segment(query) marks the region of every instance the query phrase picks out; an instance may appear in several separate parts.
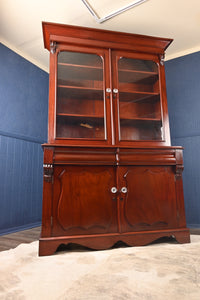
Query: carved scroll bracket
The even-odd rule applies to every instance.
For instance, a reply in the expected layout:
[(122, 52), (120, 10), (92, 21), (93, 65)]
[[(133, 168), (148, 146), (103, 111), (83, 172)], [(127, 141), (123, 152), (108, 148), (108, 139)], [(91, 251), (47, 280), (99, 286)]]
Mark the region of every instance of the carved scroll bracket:
[(175, 178), (177, 179), (181, 179), (182, 175), (182, 174), (184, 167), (183, 165), (176, 165), (176, 169)]
[(115, 155), (116, 161), (116, 165), (119, 165), (120, 159), (119, 152), (119, 148), (117, 148)]
[(43, 174), (44, 180), (45, 182), (52, 183), (53, 181), (53, 165), (51, 164), (43, 164)]
[(160, 63), (163, 67), (164, 63), (165, 54), (161, 54), (160, 57)]
[(53, 55), (56, 51), (56, 42), (51, 41), (50, 46), (50, 51)]

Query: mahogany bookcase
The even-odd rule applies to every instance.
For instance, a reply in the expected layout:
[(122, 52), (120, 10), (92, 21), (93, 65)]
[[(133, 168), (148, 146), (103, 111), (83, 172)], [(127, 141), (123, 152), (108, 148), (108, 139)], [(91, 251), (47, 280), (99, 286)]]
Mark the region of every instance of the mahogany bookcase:
[(145, 245), (163, 236), (174, 236), (180, 244), (190, 242), (189, 231), (186, 227), (182, 179), (183, 164), (182, 147), (171, 147), (166, 92), (164, 61), (164, 54), (166, 49), (173, 40), (169, 39), (65, 25), (49, 23), (43, 23), (44, 45), (50, 52), (49, 112), (48, 131), (48, 143), (43, 145), (44, 152), (43, 201), (42, 229), (39, 244), (39, 255), (49, 255), (54, 253), (60, 244), (76, 243), (95, 249), (107, 249), (120, 240), (129, 245)]

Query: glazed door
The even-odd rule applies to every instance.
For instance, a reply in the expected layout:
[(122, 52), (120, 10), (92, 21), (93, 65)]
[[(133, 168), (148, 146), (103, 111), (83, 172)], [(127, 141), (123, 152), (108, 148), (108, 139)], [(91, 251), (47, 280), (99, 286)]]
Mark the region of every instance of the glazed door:
[(157, 56), (136, 54), (117, 51), (112, 52), (113, 86), (113, 94), (116, 130), (115, 129), (116, 143), (122, 145), (132, 145), (137, 142), (141, 145), (158, 142), (164, 142), (163, 120), (162, 115), (161, 94), (159, 80), (159, 62)]
[(163, 229), (176, 228), (177, 226), (177, 207), (176, 200), (175, 177), (172, 167), (164, 166), (132, 166), (128, 167), (120, 167), (119, 175), (120, 179), (120, 191), (121, 189), (120, 198), (121, 222), (121, 232)]
[(111, 167), (70, 166), (56, 166), (54, 172), (53, 199), (53, 223), (52, 232), (53, 236), (66, 235), (93, 234), (117, 232), (117, 207), (116, 190), (112, 188), (116, 187), (115, 172), (115, 168)]
[(106, 89), (110, 86), (108, 50), (100, 49), (94, 49), (83, 47), (58, 46), (57, 52), (57, 88), (55, 92), (57, 93), (55, 112), (56, 110), (55, 125), (53, 129), (56, 141), (62, 143), (66, 141), (68, 145), (71, 144), (76, 144), (87, 145), (92, 144), (99, 145), (111, 143), (111, 127), (110, 98), (106, 99)]

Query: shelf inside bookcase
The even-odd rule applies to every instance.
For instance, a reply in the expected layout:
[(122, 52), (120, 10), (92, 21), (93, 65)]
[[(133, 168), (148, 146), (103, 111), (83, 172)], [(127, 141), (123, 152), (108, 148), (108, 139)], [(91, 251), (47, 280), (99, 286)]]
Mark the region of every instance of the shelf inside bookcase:
[(64, 85), (58, 84), (58, 88), (73, 90), (78, 90), (85, 91), (83, 90), (94, 91), (102, 91), (102, 89), (100, 88), (94, 87), (80, 86), (68, 85)]
[(99, 55), (95, 53), (80, 52), (68, 51), (60, 51), (58, 57), (58, 64), (70, 65), (89, 66), (100, 67), (98, 68), (102, 67), (103, 61), (102, 57)]
[(77, 114), (61, 113), (57, 113), (57, 116), (69, 118), (77, 118), (82, 119), (80, 118), (87, 119), (102, 119), (105, 117), (102, 115), (86, 114)]
[(134, 101), (136, 100), (128, 101), (121, 101), (119, 104), (119, 113), (120, 119), (127, 118), (127, 119), (146, 118), (157, 119), (161, 119), (160, 100), (159, 102), (160, 98), (158, 97), (152, 97), (150, 102), (150, 98), (148, 98), (142, 101)]
[(82, 79), (97, 80), (102, 80), (103, 78), (103, 68), (98, 66), (93, 66), (81, 65), (62, 63), (58, 63), (58, 72), (59, 78), (67, 80), (68, 79), (77, 79), (77, 77), (80, 81)]
[(78, 64), (66, 63), (58, 62), (58, 66), (68, 67), (72, 67), (73, 69), (78, 68), (79, 70), (79, 68), (94, 69), (102, 70), (102, 66), (88, 65)]
[(119, 69), (135, 71), (142, 72), (158, 73), (158, 70), (157, 63), (152, 60), (139, 59), (135, 58), (128, 57), (124, 56), (120, 56), (120, 57), (118, 60), (118, 67)]
[(66, 51), (61, 51), (58, 56), (57, 75), (57, 94), (56, 117), (56, 134), (57, 138), (62, 138), (97, 139), (105, 139), (104, 110), (104, 88), (103, 61), (102, 57), (96, 54), (83, 53)]
[(120, 120), (121, 126), (126, 125), (133, 125), (137, 124), (137, 126), (140, 126), (144, 124), (148, 125), (149, 124), (160, 124), (160, 125), (162, 124), (162, 120), (158, 118), (141, 118), (143, 117), (139, 118), (135, 117), (136, 118), (121, 118)]
[(162, 119), (160, 101), (160, 97), (159, 76), (157, 64), (154, 61), (140, 60), (132, 58), (121, 57), (118, 61), (119, 101), (118, 107), (119, 115), (119, 139), (125, 141), (140, 141), (162, 140)]
[(81, 115), (61, 114), (57, 114), (56, 133), (57, 137), (62, 138), (75, 138), (100, 139), (104, 139), (105, 134), (104, 131), (104, 117), (102, 116), (86, 115)]
[(60, 98), (58, 102), (57, 103), (57, 114), (82, 115), (98, 115), (103, 116), (104, 114), (104, 102), (100, 99), (89, 99), (73, 98), (74, 99), (68, 98)]
[(76, 86), (64, 85), (58, 85), (58, 92), (57, 90), (58, 97), (68, 97), (80, 99), (80, 98), (85, 99), (93, 99), (97, 98), (103, 100), (103, 96), (104, 94), (102, 89), (101, 88), (87, 87)]
[(155, 100), (155, 97), (159, 97), (159, 93), (155, 92), (151, 92), (137, 91), (132, 91), (120, 90), (119, 93), (119, 97), (120, 101), (125, 102), (131, 102), (148, 101)]
[(162, 121), (160, 120), (152, 120), (148, 119), (150, 120), (126, 120), (121, 123), (120, 138), (122, 140), (130, 140), (128, 141), (135, 140), (142, 140), (162, 140)]
[(119, 74), (119, 78), (120, 82), (126, 82), (139, 83), (143, 83), (143, 84), (147, 83), (151, 84), (158, 80), (158, 73), (156, 72), (150, 71), (143, 71), (137, 70), (125, 69), (119, 68), (121, 69), (118, 69)]

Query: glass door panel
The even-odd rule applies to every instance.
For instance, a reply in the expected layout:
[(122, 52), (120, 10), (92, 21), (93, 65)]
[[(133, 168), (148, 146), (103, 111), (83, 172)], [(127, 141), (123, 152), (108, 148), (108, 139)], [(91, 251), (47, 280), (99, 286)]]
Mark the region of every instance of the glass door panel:
[(103, 60), (99, 55), (86, 53), (63, 51), (58, 54), (57, 77), (57, 96), (56, 119), (56, 138), (81, 139), (90, 139), (105, 140), (106, 138), (104, 89)]
[(162, 140), (162, 122), (160, 100), (160, 95), (158, 79), (158, 68), (156, 63), (152, 61), (121, 57), (118, 61), (118, 73), (119, 95), (119, 137), (120, 141), (143, 140)]

